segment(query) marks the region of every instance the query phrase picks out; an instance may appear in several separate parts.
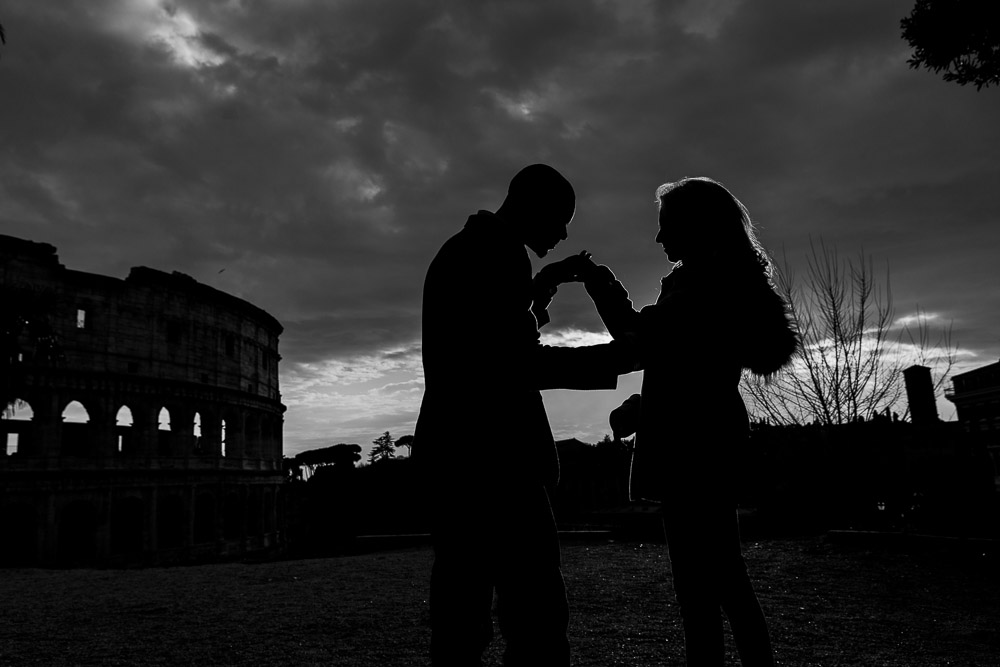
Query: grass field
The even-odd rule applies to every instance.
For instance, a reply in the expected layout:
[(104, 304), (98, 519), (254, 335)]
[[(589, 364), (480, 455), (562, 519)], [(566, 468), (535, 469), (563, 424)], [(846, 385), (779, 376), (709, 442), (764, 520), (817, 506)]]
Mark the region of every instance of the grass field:
[[(426, 547), (322, 559), (133, 570), (0, 570), (0, 665), (266, 665), (412, 666), (428, 665), (428, 576), (433, 554)], [(826, 537), (748, 542), (744, 549), (767, 616), (780, 665), (931, 667), (1000, 665), (1000, 559), (991, 554), (935, 549), (904, 552), (831, 543)], [(562, 557), (572, 610), (570, 637), (576, 666), (682, 665), (683, 650), (679, 616), (673, 601), (666, 547), (660, 543), (565, 541)], [(499, 665), (503, 642), (498, 636), (485, 659), (486, 665)]]

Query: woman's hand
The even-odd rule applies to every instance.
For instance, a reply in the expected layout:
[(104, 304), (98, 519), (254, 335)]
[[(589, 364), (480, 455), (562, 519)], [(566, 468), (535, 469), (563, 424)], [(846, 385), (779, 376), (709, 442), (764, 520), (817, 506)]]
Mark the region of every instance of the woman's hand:
[(613, 432), (613, 437), (617, 440), (629, 437), (635, 433), (639, 425), (639, 419), (641, 404), (641, 399), (639, 394), (633, 394), (627, 399), (617, 408), (612, 411), (609, 417), (609, 422)]

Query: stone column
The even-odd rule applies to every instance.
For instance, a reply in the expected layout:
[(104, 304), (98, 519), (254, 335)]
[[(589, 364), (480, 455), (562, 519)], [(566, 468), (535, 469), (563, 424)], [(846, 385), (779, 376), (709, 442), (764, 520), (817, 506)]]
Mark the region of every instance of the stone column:
[(217, 458), (221, 456), (221, 420), (217, 412), (211, 411), (206, 411), (201, 413), (201, 447), (205, 457), (210, 458)]
[(245, 418), (242, 412), (231, 412), (227, 414), (226, 425), (226, 459), (240, 460), (245, 457)]
[(146, 504), (147, 512), (147, 523), (148, 529), (146, 535), (146, 544), (149, 551), (155, 552), (159, 549), (158, 520), (158, 508), (159, 492), (158, 487), (154, 486), (147, 490), (147, 496), (148, 500)]
[(133, 451), (132, 456), (137, 459), (148, 460), (156, 458), (158, 418), (159, 408), (145, 403), (132, 408), (133, 415), (132, 438)]
[(194, 531), (196, 507), (195, 506), (197, 494), (197, 488), (195, 484), (188, 484), (185, 488), (183, 492), (186, 514), (186, 527), (182, 542), (182, 546), (188, 550), (195, 544)]
[(40, 532), (41, 534), (40, 541), (39, 558), (42, 565), (53, 564), (57, 560), (58, 546), (58, 527), (55, 494), (50, 490), (45, 494), (42, 506)]
[(93, 444), (93, 455), (102, 462), (113, 460), (117, 454), (117, 438), (116, 415), (114, 408), (109, 406), (106, 402), (102, 401), (100, 405), (91, 413), (91, 440)]
[(50, 459), (59, 457), (60, 452), (62, 429), (62, 421), (59, 409), (59, 398), (57, 394), (40, 397), (34, 406), (34, 419), (36, 423), (35, 434), (38, 438), (34, 444), (36, 456)]
[(171, 456), (186, 460), (190, 459), (193, 449), (193, 421), (194, 411), (188, 406), (170, 408), (171, 420)]

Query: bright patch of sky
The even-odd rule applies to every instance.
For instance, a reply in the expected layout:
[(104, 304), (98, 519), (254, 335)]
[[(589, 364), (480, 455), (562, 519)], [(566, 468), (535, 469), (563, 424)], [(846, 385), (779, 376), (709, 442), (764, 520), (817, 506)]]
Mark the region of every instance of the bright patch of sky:
[(193, 69), (220, 65), (226, 61), (224, 56), (204, 46), (200, 40), (202, 29), (188, 11), (158, 0), (121, 0), (107, 15), (108, 26), (123, 35), (136, 36), (148, 43), (157, 45), (166, 50), (176, 64)]
[(518, 120), (529, 121), (533, 120), (534, 113), (539, 110), (539, 102), (538, 98), (530, 94), (524, 94), (517, 96), (512, 96), (500, 91), (492, 89), (487, 89), (483, 91), (488, 95), (512, 118)]
[(381, 180), (377, 175), (367, 172), (348, 159), (340, 159), (327, 167), (324, 174), (329, 180), (335, 197), (339, 199), (346, 199), (361, 202), (370, 202), (383, 192), (384, 186)]
[(716, 38), (725, 21), (735, 13), (744, 0), (685, 0), (676, 11), (676, 16), (686, 33), (704, 36), (710, 39)]
[(550, 332), (544, 330), (541, 334), (541, 343), (545, 345), (572, 347), (588, 346), (610, 342), (613, 338), (606, 332), (593, 332), (570, 328), (565, 329), (561, 329)]

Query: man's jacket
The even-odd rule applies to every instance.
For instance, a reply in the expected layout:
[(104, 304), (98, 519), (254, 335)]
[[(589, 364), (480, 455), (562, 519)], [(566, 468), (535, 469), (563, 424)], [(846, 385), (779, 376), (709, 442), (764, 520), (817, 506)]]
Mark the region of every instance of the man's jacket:
[(424, 284), (422, 346), (425, 388), (412, 450), (415, 463), (419, 460), (431, 483), (458, 486), (471, 493), (498, 484), (542, 483), (552, 488), (558, 478), (558, 458), (540, 392), (542, 388), (615, 389), (619, 351), (615, 343), (577, 348), (542, 346), (536, 321), (530, 310), (532, 299), (532, 267), (524, 244), (499, 217), (484, 210), (470, 217), (464, 228), (445, 243), (429, 267)]

